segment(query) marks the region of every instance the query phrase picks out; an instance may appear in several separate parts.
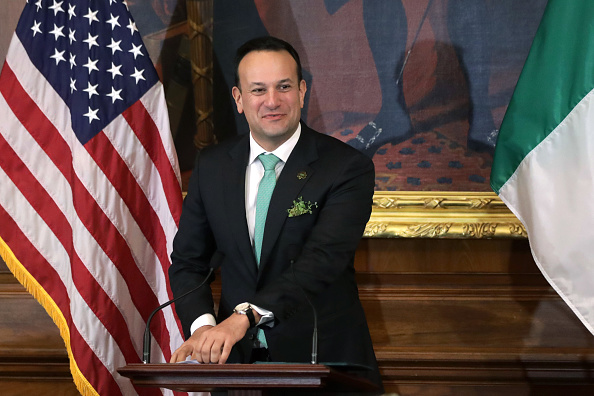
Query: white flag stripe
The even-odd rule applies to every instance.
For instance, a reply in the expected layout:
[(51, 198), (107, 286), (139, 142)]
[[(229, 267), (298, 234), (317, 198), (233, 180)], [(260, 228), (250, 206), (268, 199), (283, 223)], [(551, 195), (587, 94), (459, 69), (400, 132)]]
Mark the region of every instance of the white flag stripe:
[[(105, 134), (127, 166), (157, 214), (163, 229), (166, 235), (175, 235), (177, 230), (177, 226), (173, 218), (163, 188), (158, 188), (161, 184), (161, 178), (155, 165), (151, 160), (148, 154), (139, 140), (130, 128), (124, 117), (120, 115), (103, 130)], [(143, 168), (139, 169), (135, 164), (140, 162), (147, 165)], [(168, 247), (170, 246), (172, 241), (168, 241)], [(172, 251), (168, 251), (167, 253), (168, 257)], [(150, 90), (145, 96), (151, 94)]]
[[(163, 84), (157, 84), (150, 89), (141, 99), (141, 103), (142, 103), (158, 129), (159, 133), (170, 163), (175, 173), (177, 180), (181, 187), (181, 176), (180, 174), (178, 160), (172, 138), (170, 133), (169, 118), (167, 111), (167, 106), (163, 92)], [(151, 100), (147, 100), (147, 98), (151, 98)]]
[[(158, 261), (156, 254), (130, 212), (128, 208), (121, 200), (114, 202), (114, 197), (117, 196), (117, 192), (111, 183), (84, 147), (75, 143), (73, 155), (75, 171), (82, 183), (118, 231), (126, 240), (136, 263), (153, 263)], [(165, 283), (164, 274), (160, 271), (152, 271), (144, 266), (138, 266), (146, 278), (154, 293), (164, 293), (157, 288)]]
[(8, 108), (4, 97), (0, 94), (0, 119), (4, 121), (0, 125), (0, 133), (21, 159), (27, 167), (52, 198), (67, 218), (71, 218), (72, 203), (72, 192), (68, 183), (64, 176), (20, 122)]
[(138, 334), (138, 337), (130, 337), (139, 357), (141, 357), (142, 345), (142, 341), (140, 335), (144, 332), (143, 319), (132, 300), (128, 287), (118, 270), (77, 217), (73, 226), (74, 246), (76, 251), (83, 262), (97, 262), (102, 264), (99, 266), (88, 266), (89, 271), (96, 281), (118, 308), (124, 319), (128, 327), (129, 334)]
[[(112, 369), (125, 365), (125, 360), (118, 347), (109, 333), (97, 318), (92, 310), (78, 292), (67, 268), (64, 264), (70, 262), (70, 257), (59, 240), (35, 210), (31, 207), (26, 199), (1, 167), (0, 169), (0, 183), (7, 194), (0, 195), (0, 202), (10, 216), (14, 219), (17, 224), (26, 225), (26, 229), (21, 226), (22, 232), (30, 242), (56, 271), (66, 287), (70, 303), (72, 321), (79, 332), (105, 366)], [(119, 379), (118, 383), (124, 394), (130, 394), (134, 391), (128, 379)], [(93, 345), (98, 333), (102, 340), (100, 345)], [(109, 356), (103, 356), (105, 351), (109, 351)]]
[(62, 135), (67, 144), (72, 147), (73, 142), (77, 140), (74, 134), (70, 133), (68, 136), (64, 136), (63, 131), (67, 130), (72, 131), (71, 122), (70, 118), (65, 106), (58, 105), (58, 103), (64, 103), (62, 99), (46, 81), (44, 77), (35, 66), (31, 63), (25, 50), (15, 33), (9, 48), (5, 63), (8, 64), (24, 89), (39, 108)]
[[(590, 153), (594, 153), (594, 138), (592, 125), (594, 125), (594, 91), (591, 91), (549, 135), (526, 156), (510, 179), (504, 184), (499, 193), (502, 199), (527, 228), (534, 258), (545, 277), (588, 329), (593, 333), (594, 313), (594, 290), (591, 286), (591, 281), (594, 277), (594, 269), (584, 264), (591, 262), (592, 252), (582, 247), (592, 245), (590, 229), (594, 223), (594, 212), (590, 210), (594, 187), (589, 181), (593, 180), (594, 159)], [(570, 174), (575, 185), (574, 189), (558, 188), (565, 184), (565, 180)], [(539, 197), (538, 205), (524, 197)], [(583, 209), (578, 216), (574, 215), (580, 208)], [(551, 213), (556, 213), (552, 220)]]

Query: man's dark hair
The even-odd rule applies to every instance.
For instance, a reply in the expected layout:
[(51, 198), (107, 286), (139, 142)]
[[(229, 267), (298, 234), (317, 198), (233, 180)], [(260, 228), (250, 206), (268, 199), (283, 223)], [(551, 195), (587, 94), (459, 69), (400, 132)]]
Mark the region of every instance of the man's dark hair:
[(273, 51), (277, 52), (282, 51), (287, 51), (296, 62), (297, 66), (298, 83), (303, 79), (302, 74), (302, 69), (298, 53), (288, 42), (271, 36), (264, 36), (249, 40), (240, 47), (237, 51), (234, 59), (235, 81), (235, 85), (240, 89), (238, 69), (240, 61), (249, 53), (255, 51)]

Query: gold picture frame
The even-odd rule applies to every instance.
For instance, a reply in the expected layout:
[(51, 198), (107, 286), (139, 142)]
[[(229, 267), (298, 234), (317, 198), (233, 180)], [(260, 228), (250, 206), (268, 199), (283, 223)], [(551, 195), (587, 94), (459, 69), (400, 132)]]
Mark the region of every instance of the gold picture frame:
[(419, 238), (468, 238), (472, 239), (489, 238), (527, 238), (526, 229), (496, 194), (487, 192), (441, 192), (437, 191), (423, 192), (392, 192), (380, 191), (375, 193), (373, 200), (373, 208), (371, 216), (365, 230), (364, 236), (371, 238)]

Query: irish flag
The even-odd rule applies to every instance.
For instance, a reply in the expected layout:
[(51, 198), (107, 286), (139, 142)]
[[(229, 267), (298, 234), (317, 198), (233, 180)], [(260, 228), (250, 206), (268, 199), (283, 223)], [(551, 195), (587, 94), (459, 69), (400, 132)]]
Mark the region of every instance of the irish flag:
[(547, 7), (500, 130), (491, 175), (491, 187), (526, 227), (533, 256), (544, 276), (589, 330), (594, 334), (594, 0), (550, 0)]

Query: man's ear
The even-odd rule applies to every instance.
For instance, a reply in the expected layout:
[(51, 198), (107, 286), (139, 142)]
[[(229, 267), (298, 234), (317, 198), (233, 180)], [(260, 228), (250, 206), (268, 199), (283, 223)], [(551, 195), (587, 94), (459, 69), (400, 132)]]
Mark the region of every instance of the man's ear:
[(307, 90), (306, 84), (305, 80), (301, 80), (299, 86), (300, 103), (300, 107), (303, 108), (304, 106), (304, 102), (305, 94)]
[(243, 113), (243, 109), (242, 100), (241, 90), (236, 86), (235, 85), (232, 89), (232, 95), (235, 101), (237, 108), (237, 110), (239, 114)]

